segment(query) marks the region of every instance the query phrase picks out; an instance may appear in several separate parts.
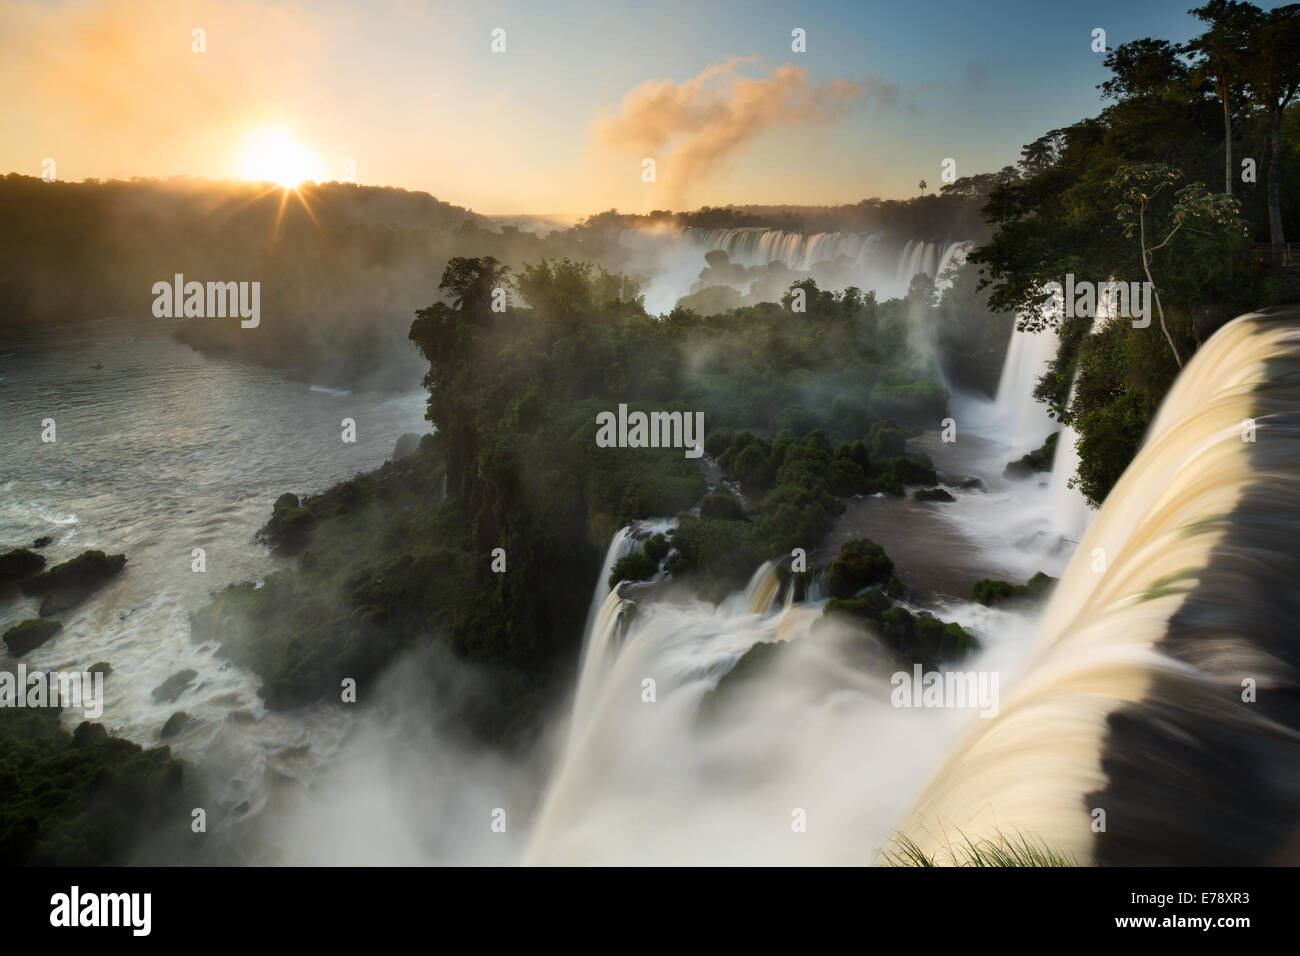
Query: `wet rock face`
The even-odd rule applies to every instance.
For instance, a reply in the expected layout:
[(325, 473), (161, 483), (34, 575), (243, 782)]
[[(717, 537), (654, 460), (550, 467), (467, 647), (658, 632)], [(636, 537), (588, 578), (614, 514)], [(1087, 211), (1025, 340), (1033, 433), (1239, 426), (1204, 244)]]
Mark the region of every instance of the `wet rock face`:
[(913, 498), (919, 501), (944, 502), (956, 502), (954, 496), (944, 489), (936, 487), (931, 489), (918, 489), (913, 494)]
[(188, 714), (182, 711), (174, 713), (166, 722), (161, 730), (160, 737), (165, 740), (176, 736), (184, 729), (188, 722)]
[(399, 461), (415, 453), (421, 446), (422, 436), (417, 433), (405, 433), (397, 439), (391, 459), (393, 461)]
[(29, 550), (19, 548), (0, 554), (0, 588), (15, 584), (36, 574), (42, 570), (46, 562), (44, 557)]
[(40, 610), (41, 617), (47, 617), (75, 607), (124, 568), (127, 560), (125, 554), (109, 555), (99, 550), (88, 550), (77, 557), (27, 579), (21, 587), (24, 594), (44, 597)]
[(161, 703), (170, 703), (178, 699), (197, 675), (196, 671), (192, 669), (185, 669), (174, 674), (152, 691), (152, 696), (155, 701)]
[(18, 658), (44, 644), (62, 629), (62, 624), (57, 621), (41, 619), (30, 619), (17, 624), (6, 632), (3, 639), (11, 655)]

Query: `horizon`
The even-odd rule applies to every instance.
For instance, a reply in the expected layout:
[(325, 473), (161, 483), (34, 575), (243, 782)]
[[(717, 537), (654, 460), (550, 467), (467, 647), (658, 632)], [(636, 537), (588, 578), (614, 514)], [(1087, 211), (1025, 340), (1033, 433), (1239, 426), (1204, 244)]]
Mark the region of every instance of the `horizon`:
[[(59, 180), (193, 177), (220, 180), (348, 181), (424, 192), (487, 216), (577, 218), (613, 207), (628, 213), (742, 205), (847, 205), (866, 197), (902, 200), (916, 196), (920, 179), (938, 189), (943, 160), (953, 158), (957, 177), (1015, 164), (1021, 147), (1046, 129), (1074, 123), (1101, 108), (1102, 54), (1090, 50), (1092, 29), (1105, 28), (1108, 48), (1146, 34), (1186, 41), (1199, 28), (1182, 3), (1154, 9), (1107, 1), (1083, 14), (1020, 2), (996, 18), (954, 0), (915, 3), (907, 23), (874, 4), (722, 5), (679, 18), (675, 2), (650, 24), (623, 10), (590, 11), (566, 2), (544, 13), (510, 2), (484, 14), (403, 2), (377, 16), (332, 3), (315, 6), (270, 2), (151, 4), (153, 16), (122, 0), (99, 4), (6, 0), (0, 76), (21, 93), (2, 107), (8, 135), (0, 149), (0, 168), (34, 176), (53, 158)], [(933, 67), (913, 55), (918, 23), (935, 25), (921, 43), (933, 50)], [(655, 159), (656, 181), (643, 182), (642, 162)], [(630, 51), (613, 41), (631, 33), (643, 40)], [(792, 50), (795, 28), (804, 30), (805, 53)], [(431, 69), (421, 61), (432, 50), (441, 60)]]

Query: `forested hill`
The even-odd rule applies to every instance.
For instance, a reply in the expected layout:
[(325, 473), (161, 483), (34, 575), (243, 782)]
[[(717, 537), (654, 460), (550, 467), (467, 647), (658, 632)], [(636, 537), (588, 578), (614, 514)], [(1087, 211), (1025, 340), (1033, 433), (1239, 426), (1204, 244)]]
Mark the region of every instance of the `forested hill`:
[(453, 230), (481, 218), (470, 211), (438, 200), (426, 193), (341, 183), (307, 184), (294, 192), (266, 184), (192, 179), (52, 182), (11, 173), (0, 180), (0, 214), (6, 226), (0, 234), (0, 326), (150, 313), (153, 284), (179, 272), (196, 281), (261, 281), (263, 308), (293, 313), (325, 307), (337, 310), (352, 303), (411, 310), (429, 296), (429, 259), (443, 253)]

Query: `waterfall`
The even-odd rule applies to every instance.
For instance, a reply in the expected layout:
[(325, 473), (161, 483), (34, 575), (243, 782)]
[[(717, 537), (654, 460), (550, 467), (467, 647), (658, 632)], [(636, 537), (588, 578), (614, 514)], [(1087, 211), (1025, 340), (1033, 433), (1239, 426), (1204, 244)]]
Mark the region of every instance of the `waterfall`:
[(813, 265), (842, 257), (849, 259), (860, 269), (871, 264), (881, 237), (879, 233), (820, 233), (809, 235), (797, 232), (758, 228), (739, 228), (704, 230), (691, 228), (686, 233), (706, 251), (721, 250), (726, 252), (731, 262), (748, 267), (764, 266), (771, 262), (780, 262), (793, 270), (808, 271)]
[(1300, 808), (1300, 712), (1295, 707), (1298, 662), (1294, 623), (1300, 611), (1300, 507), (1300, 309), (1291, 308), (1240, 317), (1217, 332), (1188, 363), (1165, 399), (1139, 451), (1096, 515), (1047, 607), (1030, 658), (991, 720), (978, 721), (938, 769), (902, 818), (900, 833), (942, 859), (954, 834), (974, 841), (1026, 834), (1085, 863), (1188, 865), (1296, 864)]
[(1073, 426), (1066, 426), (1060, 431), (1054, 456), (1048, 492), (1048, 507), (1050, 517), (1057, 531), (1068, 541), (1079, 542), (1095, 513), (1081, 491), (1069, 483), (1076, 475), (1080, 462), (1080, 458), (1076, 446), (1079, 436)]
[[(589, 710), (585, 719), (576, 721), (535, 823), (525, 863), (736, 859), (735, 853), (722, 848), (758, 845), (735, 830), (736, 825), (756, 827), (757, 813), (745, 810), (730, 791), (744, 780), (727, 783), (696, 763), (742, 759), (742, 749), (768, 759), (779, 735), (755, 731), (740, 747), (717, 749), (711, 732), (701, 727), (697, 711), (703, 697), (755, 643), (803, 643), (821, 609), (792, 604), (775, 614), (757, 613), (769, 609), (776, 589), (775, 567), (766, 562), (752, 577), (746, 589), (717, 606), (703, 602), (646, 602), (601, 674), (586, 666), (577, 695)], [(771, 797), (749, 792), (744, 799), (766, 803)], [(647, 681), (653, 682), (653, 699), (647, 700)], [(730, 813), (730, 821), (719, 828), (716, 824)]]
[(967, 241), (944, 241), (939, 243), (909, 240), (890, 262), (882, 250), (882, 233), (847, 232), (805, 233), (755, 227), (712, 229), (689, 228), (678, 231), (620, 230), (618, 242), (644, 253), (655, 253), (668, 270), (681, 274), (675, 278), (678, 296), (686, 294), (700, 272), (699, 253), (684, 260), (670, 249), (684, 238), (694, 250), (726, 252), (731, 263), (753, 269), (778, 261), (794, 271), (807, 272), (820, 265), (831, 266), (836, 288), (853, 284), (864, 290), (875, 290), (880, 299), (905, 296), (913, 276), (923, 272), (935, 278), (940, 289), (949, 283), (938, 278), (947, 266), (960, 266), (975, 243)]
[[(1076, 543), (1080, 540), (1093, 518), (1094, 512), (1082, 492), (1071, 484), (1077, 474), (1081, 459), (1076, 446), (1080, 437), (1073, 425), (1066, 425), (1061, 429), (1054, 455), (1048, 493), (1049, 514), (1056, 528), (1065, 539)], [(1098, 327), (1109, 317), (1104, 304), (1099, 304), (1098, 314), (1088, 334), (1094, 334)], [(1067, 409), (1073, 405), (1080, 371), (1076, 367), (1067, 401)]]
[(616, 588), (611, 588), (607, 582), (617, 561), (634, 550), (637, 544), (632, 526), (625, 526), (614, 534), (608, 547), (599, 577), (596, 582), (585, 626), (579, 674), (579, 687), (574, 709), (574, 726), (584, 719), (589, 710), (589, 701), (583, 697), (583, 688), (591, 688), (608, 669), (614, 632), (623, 603)]
[(1033, 397), (1034, 387), (1056, 355), (1059, 345), (1057, 334), (1049, 329), (1039, 332), (1023, 331), (1017, 327), (1012, 334), (1003, 365), (993, 411), (1000, 438), (1013, 448), (1030, 451), (1040, 446), (1047, 436), (1059, 427), (1048, 415), (1047, 407)]
[(750, 614), (763, 614), (768, 610), (779, 588), (779, 580), (774, 562), (768, 561), (762, 564), (753, 575), (744, 592), (743, 605)]

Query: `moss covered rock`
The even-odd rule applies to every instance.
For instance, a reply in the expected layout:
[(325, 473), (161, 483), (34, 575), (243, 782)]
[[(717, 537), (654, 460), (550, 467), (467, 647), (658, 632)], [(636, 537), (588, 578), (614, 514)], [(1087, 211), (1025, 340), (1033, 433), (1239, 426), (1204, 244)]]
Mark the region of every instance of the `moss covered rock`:
[(62, 629), (62, 623), (54, 620), (46, 619), (28, 619), (12, 627), (5, 632), (3, 639), (11, 655), (20, 657), (47, 642)]
[(892, 576), (894, 566), (882, 547), (869, 539), (862, 538), (848, 540), (842, 544), (838, 555), (832, 563), (827, 576), (827, 590), (832, 597), (843, 599), (850, 598), (863, 589), (872, 586), (886, 584)]
[(972, 588), (972, 600), (988, 606), (1004, 602), (1040, 600), (1049, 595), (1057, 579), (1039, 571), (1024, 585), (1017, 585), (1006, 581), (994, 579), (984, 579), (977, 582)]
[(1025, 480), (1038, 473), (1051, 471), (1060, 432), (1049, 435), (1043, 446), (1007, 464), (1004, 470), (1004, 477), (1015, 480)]
[(919, 501), (942, 502), (947, 503), (956, 502), (954, 496), (943, 488), (936, 487), (928, 489), (919, 489), (913, 492), (912, 498)]
[(43, 556), (27, 549), (19, 548), (0, 554), (0, 587), (10, 586), (36, 574), (44, 568), (46, 560)]
[(87, 550), (77, 557), (62, 563), (27, 580), (21, 588), (25, 594), (44, 597), (40, 610), (41, 617), (45, 617), (75, 607), (124, 568), (127, 560), (125, 554), (109, 555), (99, 550)]

